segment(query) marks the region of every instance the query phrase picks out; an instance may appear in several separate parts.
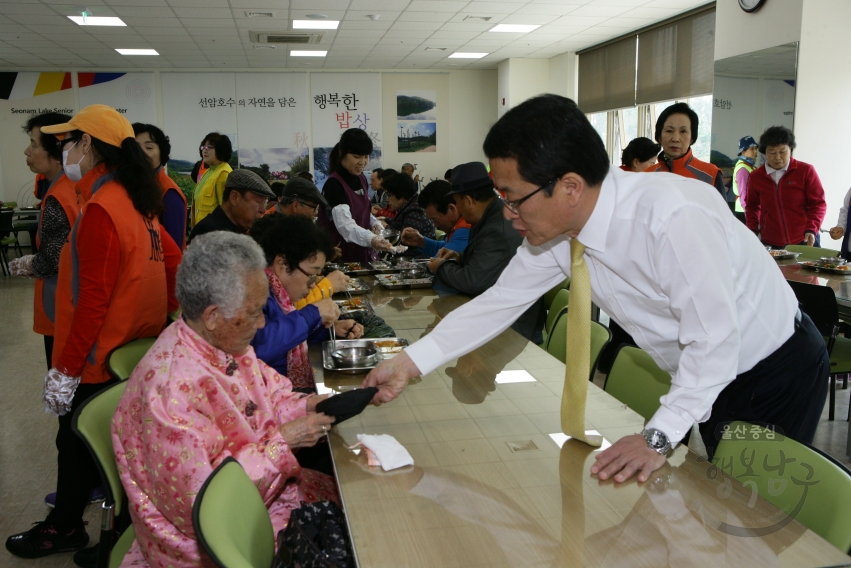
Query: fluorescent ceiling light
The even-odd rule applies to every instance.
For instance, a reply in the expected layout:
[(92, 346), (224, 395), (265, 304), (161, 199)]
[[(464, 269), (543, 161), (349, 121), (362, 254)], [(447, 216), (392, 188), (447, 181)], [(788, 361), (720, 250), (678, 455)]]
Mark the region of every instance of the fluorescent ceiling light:
[(85, 17), (81, 16), (69, 16), (67, 17), (79, 25), (94, 26), (121, 26), (126, 27), (126, 25), (119, 17), (97, 17), (89, 16)]
[(293, 20), (293, 29), (331, 29), (335, 30), (338, 28), (340, 21), (332, 20)]
[(116, 49), (117, 52), (123, 55), (159, 55), (157, 51), (153, 49)]
[(456, 52), (448, 56), (451, 58), (458, 58), (477, 59), (481, 58), (489, 54), (486, 53), (462, 52)]
[(508, 24), (499, 24), (489, 30), (489, 32), (523, 33), (527, 33), (532, 31), (540, 27), (540, 25), (530, 25)]
[(290, 56), (301, 57), (324, 57), (327, 55), (327, 51), (315, 51), (295, 50), (290, 51)]
[(502, 384), (526, 382), (536, 382), (536, 380), (528, 371), (522, 370), (509, 370), (507, 371), (503, 371), (497, 374), (495, 380), (496, 384)]

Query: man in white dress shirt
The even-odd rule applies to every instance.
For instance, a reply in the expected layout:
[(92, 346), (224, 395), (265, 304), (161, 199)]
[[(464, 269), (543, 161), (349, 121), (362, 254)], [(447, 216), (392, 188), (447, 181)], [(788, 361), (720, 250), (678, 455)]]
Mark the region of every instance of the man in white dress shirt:
[(570, 239), (577, 238), (584, 246), (594, 302), (631, 334), (638, 345), (672, 376), (672, 387), (642, 434), (626, 436), (599, 454), (591, 473), (621, 482), (636, 474), (644, 482), (697, 422), (710, 456), (718, 442), (721, 427), (735, 419), (778, 426), (787, 436), (811, 443), (827, 393), (829, 362), (824, 341), (807, 316), (799, 311), (795, 296), (772, 259), (756, 237), (733, 216), (712, 186), (669, 173), (646, 175), (624, 172), (610, 166), (602, 141), (573, 101), (551, 94), (530, 99), (508, 112), (492, 127), (484, 143), (495, 185), (507, 203), (503, 213), (526, 239), (493, 288), (448, 315), (431, 333), (370, 373), (364, 384), (381, 388), (373, 401), (378, 404), (395, 399), (412, 377), (425, 374), (491, 340), (542, 295), (570, 274)]

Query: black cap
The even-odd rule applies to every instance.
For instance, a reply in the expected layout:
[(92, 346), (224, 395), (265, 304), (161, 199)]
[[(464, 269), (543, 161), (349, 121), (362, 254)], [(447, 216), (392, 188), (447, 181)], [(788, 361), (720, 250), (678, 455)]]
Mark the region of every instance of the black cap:
[(293, 199), (299, 198), (306, 201), (327, 207), (327, 202), (318, 189), (315, 184), (306, 179), (299, 177), (295, 177), (288, 182), (282, 191), (281, 197)]
[(482, 162), (471, 162), (456, 166), (452, 171), (451, 181), (452, 189), (447, 195), (451, 195), (469, 192), (484, 188), (493, 188), (493, 184), (486, 167)]
[(233, 189), (246, 190), (265, 197), (269, 199), (276, 199), (276, 196), (270, 187), (268, 183), (255, 173), (246, 169), (238, 169), (229, 173), (225, 183), (225, 189)]

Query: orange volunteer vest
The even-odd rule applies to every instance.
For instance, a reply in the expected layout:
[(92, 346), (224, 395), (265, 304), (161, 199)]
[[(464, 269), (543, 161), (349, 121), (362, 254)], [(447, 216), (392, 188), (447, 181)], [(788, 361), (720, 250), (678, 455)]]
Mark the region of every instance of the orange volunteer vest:
[[(35, 282), (33, 332), (51, 337), (54, 333), (55, 311), (55, 296), (58, 279), (58, 273), (45, 279), (37, 278)], [(72, 228), (80, 211), (75, 185), (63, 172), (52, 181), (41, 202), (41, 214), (36, 235), (36, 246), (40, 248), (41, 244), (42, 222), (44, 218), (44, 207), (48, 197), (56, 198), (62, 208)]]
[[(163, 198), (168, 191), (174, 191), (182, 199), (184, 206), (187, 206), (187, 199), (184, 193), (173, 179), (167, 174), (165, 166), (161, 166), (158, 171), (157, 176), (157, 180), (163, 191)], [(181, 248), (181, 250), (185, 250), (186, 246), (186, 236), (185, 234), (182, 243), (177, 243)]]
[(59, 282), (56, 297), (57, 308), (53, 356), (55, 361), (59, 361), (70, 332), (79, 289), (78, 254), (76, 247), (76, 235), (89, 204), (96, 203), (108, 213), (116, 229), (120, 248), (120, 263), (119, 274), (103, 325), (84, 367), (81, 382), (89, 384), (103, 383), (110, 378), (106, 368), (106, 358), (113, 349), (137, 338), (159, 335), (166, 323), (167, 301), (165, 267), (157, 220), (144, 218), (134, 207), (125, 189), (113, 179), (113, 174), (101, 165), (79, 182), (77, 186), (90, 184), (92, 197), (83, 208), (71, 233), (69, 246), (64, 247), (60, 259)]

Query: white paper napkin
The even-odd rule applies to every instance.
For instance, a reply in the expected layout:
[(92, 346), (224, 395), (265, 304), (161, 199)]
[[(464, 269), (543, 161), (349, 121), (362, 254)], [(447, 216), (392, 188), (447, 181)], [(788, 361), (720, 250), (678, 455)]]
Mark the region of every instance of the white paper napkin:
[(355, 447), (360, 446), (364, 447), (367, 451), (370, 458), (374, 458), (376, 464), (370, 459), (370, 465), (380, 465), (384, 471), (388, 471), (410, 465), (414, 464), (413, 458), (404, 447), (392, 435), (378, 435), (358, 434), (358, 443)]

